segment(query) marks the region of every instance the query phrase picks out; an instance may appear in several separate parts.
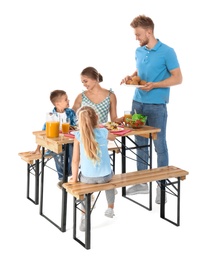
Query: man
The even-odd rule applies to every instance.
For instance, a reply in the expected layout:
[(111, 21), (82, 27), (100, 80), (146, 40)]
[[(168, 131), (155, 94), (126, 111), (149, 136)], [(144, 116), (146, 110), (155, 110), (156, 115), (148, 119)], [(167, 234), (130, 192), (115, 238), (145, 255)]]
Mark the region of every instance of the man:
[[(135, 35), (140, 45), (136, 50), (135, 54), (136, 66), (136, 71), (130, 76), (126, 76), (121, 82), (121, 84), (126, 82), (135, 76), (139, 76), (142, 81), (143, 79), (146, 83), (135, 89), (132, 104), (132, 112), (137, 111), (137, 113), (142, 114), (147, 116), (147, 125), (162, 129), (160, 133), (158, 133), (157, 140), (154, 140), (154, 144), (157, 155), (157, 167), (167, 166), (169, 161), (166, 137), (167, 113), (167, 104), (169, 101), (170, 87), (182, 83), (182, 75), (177, 57), (175, 51), (170, 47), (166, 45), (154, 36), (154, 24), (151, 18), (144, 15), (139, 15), (133, 19), (130, 25), (134, 30)], [(148, 148), (144, 148), (140, 149), (137, 149), (138, 158), (143, 158), (137, 160), (137, 169), (140, 170), (147, 169), (147, 165), (144, 161), (148, 162)], [(135, 185), (127, 189), (126, 194), (128, 195), (141, 194), (145, 194), (149, 192), (147, 183), (145, 184), (141, 184)], [(149, 139), (138, 136), (135, 136), (135, 141), (138, 146), (146, 145)], [(157, 194), (155, 202), (158, 204), (160, 203), (160, 187), (157, 185)]]

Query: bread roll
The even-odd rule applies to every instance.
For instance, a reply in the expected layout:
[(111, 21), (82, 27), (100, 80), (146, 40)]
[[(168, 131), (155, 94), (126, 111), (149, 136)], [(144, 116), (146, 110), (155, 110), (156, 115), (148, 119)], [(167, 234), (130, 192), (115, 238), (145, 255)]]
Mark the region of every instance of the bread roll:
[(127, 84), (131, 84), (131, 80), (127, 80), (126, 83)]
[(132, 76), (132, 81), (137, 81), (139, 84), (140, 80), (141, 80), (139, 76), (134, 76), (133, 78)]
[(134, 80), (132, 80), (130, 84), (133, 85), (139, 85), (139, 82)]
[(146, 81), (144, 80), (140, 80), (139, 85), (145, 85), (146, 83)]

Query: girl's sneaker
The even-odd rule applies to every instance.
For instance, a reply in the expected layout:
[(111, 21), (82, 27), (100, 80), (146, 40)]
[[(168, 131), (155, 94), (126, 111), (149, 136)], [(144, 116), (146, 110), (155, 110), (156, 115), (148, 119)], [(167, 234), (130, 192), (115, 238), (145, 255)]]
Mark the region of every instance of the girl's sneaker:
[(114, 210), (112, 208), (108, 208), (105, 212), (105, 216), (110, 218), (114, 218), (112, 217), (116, 214), (114, 214)]
[(81, 217), (81, 221), (79, 229), (81, 230), (79, 231), (85, 232), (85, 228), (86, 230), (85, 225), (85, 215), (84, 213)]
[[(161, 200), (161, 189), (159, 185), (158, 184), (156, 191), (156, 199), (155, 200), (156, 204), (160, 204)], [(167, 201), (167, 196), (165, 192), (165, 204)]]

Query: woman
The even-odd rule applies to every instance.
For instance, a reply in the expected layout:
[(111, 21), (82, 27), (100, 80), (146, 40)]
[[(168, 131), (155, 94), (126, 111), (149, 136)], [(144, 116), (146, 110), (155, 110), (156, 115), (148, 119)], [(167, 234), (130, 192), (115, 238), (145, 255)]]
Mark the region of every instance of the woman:
[(82, 106), (88, 105), (94, 107), (98, 114), (99, 118), (99, 123), (104, 123), (108, 122), (108, 115), (110, 112), (110, 118), (111, 122), (115, 122), (122, 123), (123, 121), (123, 117), (119, 118), (117, 118), (117, 101), (116, 96), (111, 89), (109, 90), (101, 87), (100, 82), (102, 82), (103, 78), (101, 74), (93, 67), (87, 67), (80, 73), (81, 80), (84, 86), (87, 90), (77, 96), (77, 97), (72, 108), (75, 112), (76, 111)]

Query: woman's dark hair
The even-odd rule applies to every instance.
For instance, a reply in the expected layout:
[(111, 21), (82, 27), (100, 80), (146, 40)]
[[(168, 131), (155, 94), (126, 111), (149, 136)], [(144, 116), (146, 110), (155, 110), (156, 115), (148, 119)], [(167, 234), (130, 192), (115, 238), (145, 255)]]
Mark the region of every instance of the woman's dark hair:
[(91, 79), (97, 80), (98, 82), (102, 82), (103, 80), (103, 78), (101, 74), (93, 67), (89, 67), (85, 68), (81, 73), (81, 76), (86, 76)]

